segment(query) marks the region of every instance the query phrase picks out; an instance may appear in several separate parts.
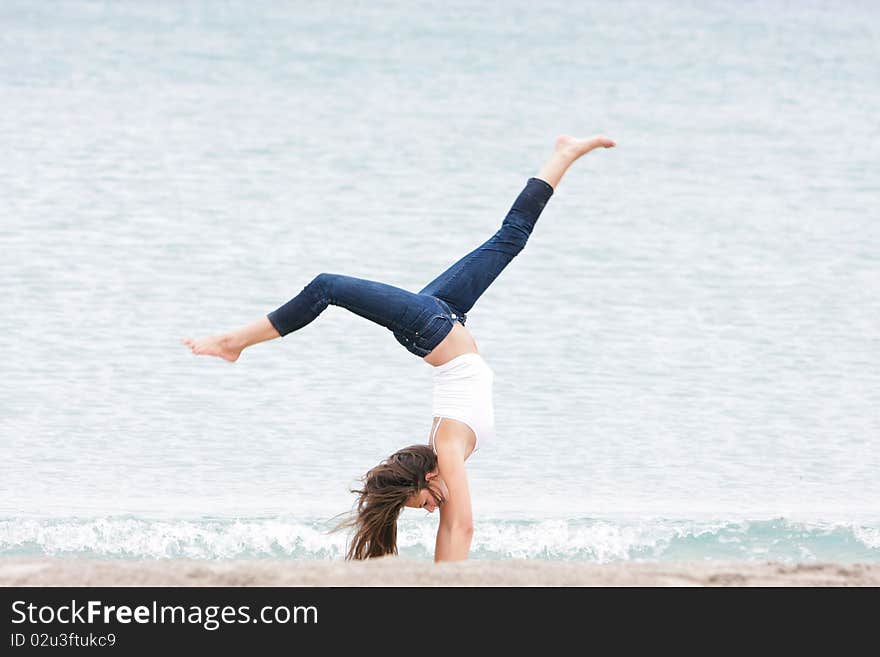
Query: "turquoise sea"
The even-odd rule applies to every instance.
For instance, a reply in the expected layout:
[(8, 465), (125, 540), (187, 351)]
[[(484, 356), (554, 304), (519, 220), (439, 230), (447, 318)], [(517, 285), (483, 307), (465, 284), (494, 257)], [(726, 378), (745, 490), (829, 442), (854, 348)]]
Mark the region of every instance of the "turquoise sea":
[[(576, 162), (550, 201), (526, 249), (470, 312), (468, 324), (495, 376), (497, 440), (468, 461), (475, 516), (474, 557), (606, 561), (652, 559), (879, 561), (880, 557), (880, 25), (874, 2), (452, 2), (136, 2), (7, 0), (0, 5), (0, 396), (0, 555), (341, 559), (346, 536), (328, 531), (354, 501), (349, 489), (368, 468), (403, 445), (427, 441), (431, 423), (431, 367), (404, 350), (386, 330), (333, 307), (300, 333), (249, 349), (237, 364), (192, 356), (178, 341), (247, 324), (291, 298), (316, 274), (328, 270), (416, 289), (494, 232), (521, 187), (549, 155), (555, 135), (606, 133), (620, 144)], [(438, 517), (407, 509), (401, 522), (401, 554), (429, 560)]]

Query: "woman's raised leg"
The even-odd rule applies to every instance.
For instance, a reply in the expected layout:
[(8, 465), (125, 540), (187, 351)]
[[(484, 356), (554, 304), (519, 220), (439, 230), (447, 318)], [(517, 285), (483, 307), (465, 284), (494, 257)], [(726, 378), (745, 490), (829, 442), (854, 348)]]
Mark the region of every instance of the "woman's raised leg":
[(375, 281), (334, 274), (322, 273), (317, 276), (297, 295), (285, 304), (266, 316), (244, 327), (223, 334), (197, 339), (185, 338), (181, 341), (191, 349), (194, 354), (218, 356), (229, 361), (236, 361), (244, 349), (255, 344), (277, 338), (302, 328), (314, 320), (329, 305), (339, 306), (393, 331), (398, 330), (420, 315), (428, 299), (397, 287)]
[(534, 178), (530, 179), (515, 201), (498, 231), (488, 240), (455, 263), (426, 286), (420, 293), (435, 296), (443, 300), (462, 317), (467, 314), (477, 300), (513, 258), (523, 249), (540, 214), (567, 170), (578, 158), (597, 148), (609, 148), (616, 145), (614, 141), (602, 135), (579, 140), (568, 135), (557, 137), (553, 153)]

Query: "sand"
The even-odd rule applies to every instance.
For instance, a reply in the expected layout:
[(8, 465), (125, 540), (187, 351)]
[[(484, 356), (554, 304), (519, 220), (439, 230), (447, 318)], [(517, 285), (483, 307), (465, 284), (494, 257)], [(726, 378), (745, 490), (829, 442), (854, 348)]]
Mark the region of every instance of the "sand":
[(880, 564), (801, 563), (797, 564), (704, 561), (698, 562), (655, 562), (596, 564), (519, 560), (501, 561), (477, 561), (437, 564), (394, 557), (388, 557), (364, 562), (255, 560), (224, 561), (167, 560), (125, 561), (60, 558), (0, 558), (0, 586), (300, 586), (304, 587), (433, 586), (651, 586), (880, 586)]

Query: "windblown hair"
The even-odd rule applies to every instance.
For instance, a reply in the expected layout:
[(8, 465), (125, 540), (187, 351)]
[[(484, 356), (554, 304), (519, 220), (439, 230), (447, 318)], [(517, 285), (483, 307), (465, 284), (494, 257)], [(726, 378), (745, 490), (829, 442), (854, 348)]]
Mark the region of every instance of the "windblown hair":
[(427, 482), (426, 475), (437, 467), (437, 458), (432, 448), (426, 445), (414, 445), (398, 451), (365, 474), (362, 479), (363, 488), (350, 491), (358, 495), (356, 515), (339, 526), (354, 528), (354, 534), (348, 548), (346, 560), (359, 560), (397, 553), (397, 520), (408, 498), (428, 487), (442, 505), (444, 501), (441, 492)]

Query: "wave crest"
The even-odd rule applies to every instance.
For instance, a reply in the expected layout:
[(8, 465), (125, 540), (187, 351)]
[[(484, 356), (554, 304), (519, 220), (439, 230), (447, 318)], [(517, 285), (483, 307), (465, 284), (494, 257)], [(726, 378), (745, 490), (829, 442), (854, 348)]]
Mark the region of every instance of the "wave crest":
[[(630, 520), (584, 518), (540, 521), (485, 520), (477, 524), (471, 551), (472, 559), (537, 559), (602, 563), (631, 560), (770, 560), (786, 562), (815, 561), (880, 561), (880, 526), (837, 522), (796, 522), (788, 519), (693, 521), (657, 518)], [(347, 535), (331, 531), (333, 525), (323, 520), (305, 521), (283, 518), (156, 520), (122, 517), (107, 517), (87, 519), (0, 519), (0, 556), (80, 556), (96, 558), (160, 558), (227, 559), (237, 558), (340, 559), (344, 557)], [(400, 555), (424, 560), (432, 557), (436, 532), (436, 518), (402, 519), (399, 528)]]

